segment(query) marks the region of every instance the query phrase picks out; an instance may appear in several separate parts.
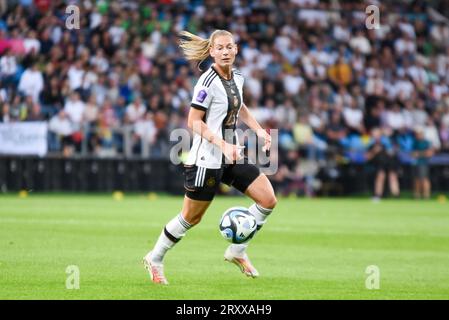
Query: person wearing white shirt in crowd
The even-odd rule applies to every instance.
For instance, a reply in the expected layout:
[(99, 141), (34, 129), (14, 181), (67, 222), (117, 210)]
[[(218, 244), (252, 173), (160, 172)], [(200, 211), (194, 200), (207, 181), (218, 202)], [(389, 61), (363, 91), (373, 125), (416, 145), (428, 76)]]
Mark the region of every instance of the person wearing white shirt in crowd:
[(85, 103), (80, 99), (80, 96), (78, 92), (72, 92), (64, 107), (64, 111), (66, 112), (68, 117), (72, 123), (73, 124), (73, 128), (74, 130), (78, 130), (80, 129), (83, 118), (84, 111), (85, 107)]
[(444, 45), (449, 45), (449, 27), (443, 23), (437, 23), (432, 26), (430, 32), (431, 37), (435, 42), (439, 43), (443, 46)]
[(25, 53), (28, 54), (34, 51), (35, 54), (39, 54), (41, 46), (41, 44), (39, 40), (37, 39), (37, 35), (36, 31), (32, 30), (28, 32), (28, 37), (24, 39), (24, 41)]
[(316, 44), (316, 48), (311, 50), (310, 53), (311, 56), (315, 57), (320, 64), (324, 65), (328, 65), (332, 63), (332, 55), (325, 51), (323, 44), (320, 42)]
[(449, 89), (447, 85), (444, 80), (444, 78), (440, 78), (440, 79), (439, 83), (435, 83), (431, 84), (430, 89), (432, 98), (437, 101), (440, 101), (443, 97), (443, 96), (449, 92)]
[(325, 128), (328, 122), (328, 118), (327, 113), (324, 109), (326, 108), (322, 106), (324, 105), (324, 103), (317, 99), (311, 102), (311, 111), (309, 114), (309, 123), (315, 133), (320, 133), (324, 134), (325, 130)]
[(291, 0), (291, 2), (295, 4), (299, 7), (301, 8), (308, 7), (315, 7), (319, 4), (319, 0)]
[(126, 108), (125, 121), (128, 123), (134, 124), (135, 123), (143, 117), (146, 111), (146, 108), (142, 101), (142, 99), (138, 96), (136, 96), (132, 102)]
[(31, 67), (26, 70), (22, 75), (19, 82), (18, 89), (23, 95), (28, 96), (32, 96), (34, 102), (38, 102), (39, 96), (44, 87), (44, 81), (42, 73), (38, 70), (36, 62)]
[(428, 75), (424, 67), (422, 62), (417, 62), (417, 63), (411, 66), (407, 69), (406, 68), (406, 73), (412, 78), (415, 84), (419, 87), (425, 86), (428, 84), (429, 80)]
[(444, 51), (439, 54), (434, 58), (435, 60), (437, 72), (440, 77), (444, 77), (447, 75), (447, 71), (449, 68), (449, 46), (448, 46), (445, 51)]
[(402, 115), (404, 123), (404, 127), (407, 129), (412, 130), (414, 130), (414, 120), (413, 115), (414, 105), (412, 100), (408, 100), (404, 102), (404, 107), (402, 111)]
[(385, 82), (382, 76), (382, 71), (378, 70), (373, 74), (375, 75), (370, 76), (366, 82), (365, 89), (366, 94), (369, 96), (379, 96), (377, 97), (383, 96), (385, 87)]
[(94, 123), (98, 120), (99, 114), (99, 108), (97, 104), (96, 103), (96, 98), (94, 94), (92, 94), (89, 98), (85, 106), (83, 113), (83, 121), (85, 121), (88, 123)]
[(245, 86), (247, 90), (251, 95), (251, 97), (257, 100), (257, 102), (260, 98), (262, 94), (262, 86), (261, 75), (261, 71), (254, 69), (249, 76), (246, 81)]
[(143, 116), (134, 123), (134, 128), (135, 138), (139, 140), (143, 143), (146, 143), (152, 145), (156, 140), (157, 129), (154, 122), (153, 118), (153, 114), (150, 112), (145, 112)]
[(105, 56), (104, 51), (102, 48), (98, 48), (95, 55), (90, 59), (90, 63), (95, 66), (97, 67), (100, 72), (105, 72), (107, 71), (109, 67), (109, 63)]
[(284, 28), (282, 28), (279, 36), (275, 38), (275, 47), (276, 47), (278, 51), (282, 53), (287, 51), (290, 46), (292, 39), (289, 37), (288, 32), (289, 31)]
[(0, 78), (2, 79), (14, 76), (18, 69), (17, 61), (15, 56), (13, 55), (9, 49), (6, 49), (3, 55), (0, 59)]
[(425, 103), (423, 100), (419, 99), (416, 103), (416, 107), (413, 111), (412, 113), (413, 117), (413, 121), (415, 128), (418, 127), (422, 127), (426, 124), (428, 117), (428, 115), (425, 109)]
[(336, 40), (347, 43), (350, 39), (351, 38), (351, 34), (350, 29), (349, 29), (345, 20), (341, 20), (341, 21), (336, 22), (334, 27), (333, 30), (333, 36)]
[(66, 157), (70, 156), (73, 152), (73, 142), (71, 136), (74, 132), (72, 125), (72, 123), (68, 117), (66, 112), (64, 110), (60, 110), (58, 114), (54, 115), (49, 122), (49, 131), (56, 134), (58, 140), (62, 143), (62, 147), (63, 155)]
[(441, 137), (442, 148), (449, 149), (449, 106), (446, 106), (445, 111), (441, 119), (440, 137)]
[(411, 81), (403, 75), (397, 80), (394, 86), (395, 86), (397, 96), (395, 97), (401, 100), (405, 100), (406, 98), (410, 97), (415, 90), (415, 87)]
[(257, 68), (260, 70), (265, 70), (268, 66), (272, 60), (273, 58), (272, 54), (268, 45), (267, 44), (263, 44), (262, 46), (261, 44), (261, 52), (256, 56), (257, 58)]
[(301, 51), (298, 40), (292, 40), (294, 41), (290, 41), (289, 47), (285, 49), (287, 50), (280, 50), (280, 51), (283, 56), (291, 65), (295, 65), (301, 56)]
[(120, 18), (116, 18), (114, 22), (114, 25), (109, 29), (109, 33), (112, 39), (112, 41), (114, 45), (118, 45), (120, 42), (122, 38), (122, 37), (125, 33), (125, 31), (121, 25), (122, 22)]
[(301, 76), (299, 67), (294, 67), (291, 73), (284, 76), (283, 81), (284, 89), (287, 94), (293, 96), (293, 95), (297, 95), (301, 89), (305, 84), (304, 80)]
[(92, 30), (96, 28), (101, 24), (102, 16), (99, 12), (99, 11), (98, 7), (94, 6), (90, 15), (89, 16), (89, 28)]
[(259, 54), (259, 50), (257, 48), (257, 44), (255, 40), (250, 40), (247, 46), (242, 49), (242, 55), (245, 61), (250, 62), (250, 61), (254, 61), (254, 58)]
[(355, 36), (351, 38), (351, 39), (349, 43), (350, 47), (355, 50), (358, 49), (362, 54), (366, 55), (370, 54), (372, 49), (369, 40), (365, 37), (363, 32), (362, 30), (358, 30)]
[(329, 19), (327, 11), (312, 9), (304, 8), (306, 9), (299, 10), (297, 15), (298, 19), (299, 20), (303, 22), (309, 27), (315, 26), (318, 25), (323, 28), (324, 28), (328, 27)]
[(402, 129), (405, 125), (405, 121), (399, 105), (397, 103), (392, 106), (391, 110), (387, 111), (386, 118), (386, 124), (387, 126), (395, 131), (398, 131)]
[(293, 105), (293, 103), (291, 99), (286, 99), (284, 103), (283, 104), (276, 107), (275, 112), (275, 118), (277, 122), (277, 123), (285, 125), (287, 127), (291, 128), (295, 125), (297, 117), (297, 112)]
[[(353, 106), (354, 99), (352, 95), (348, 93), (348, 92), (346, 88), (347, 87), (341, 86), (340, 87), (337, 94), (335, 96), (334, 101), (335, 99), (335, 104), (341, 105), (344, 108), (350, 108), (352, 104)], [(356, 106), (357, 108), (357, 103)]]
[(85, 72), (83, 68), (82, 67), (82, 63), (79, 59), (69, 68), (68, 72), (68, 76), (70, 87), (72, 91), (76, 90), (81, 87), (83, 83), (83, 79)]
[(82, 84), (82, 86), (81, 86), (83, 90), (91, 90), (92, 88), (98, 81), (99, 76), (97, 75), (100, 73), (98, 69), (98, 67), (93, 68), (89, 67), (83, 77)]
[(343, 110), (343, 118), (346, 124), (350, 129), (353, 133), (357, 133), (361, 134), (364, 130), (364, 116), (362, 110), (361, 110), (357, 108), (357, 104), (353, 101), (350, 107), (345, 107)]
[(413, 39), (416, 38), (415, 28), (414, 27), (406, 18), (402, 17), (398, 23), (398, 26), (401, 31), (405, 34), (407, 34), (409, 38)]
[(394, 47), (397, 55), (401, 56), (405, 54), (412, 54), (416, 53), (416, 48), (417, 50), (416, 44), (413, 38), (406, 34), (404, 34), (404, 36), (397, 39), (394, 43)]
[(67, 137), (65, 136), (70, 136), (73, 132), (72, 124), (67, 114), (64, 110), (60, 110), (58, 114), (54, 115), (50, 120), (49, 125), (49, 130), (55, 133), (60, 136)]
[(432, 148), (436, 151), (440, 149), (441, 148), (441, 144), (437, 127), (436, 127), (434, 122), (432, 118), (429, 117), (426, 122), (425, 126), (423, 127), (425, 139), (429, 141), (431, 144)]
[(365, 57), (357, 50), (355, 50), (352, 57), (349, 62), (354, 70), (355, 71), (363, 71), (365, 67)]
[(305, 73), (306, 76), (308, 80), (313, 82), (317, 81), (321, 81), (325, 79), (326, 77), (326, 69), (323, 65), (319, 64), (318, 60), (314, 57), (308, 56), (309, 57), (304, 57), (303, 62)]
[(8, 98), (8, 94), (6, 89), (4, 88), (0, 88), (0, 103), (2, 103), (6, 102)]

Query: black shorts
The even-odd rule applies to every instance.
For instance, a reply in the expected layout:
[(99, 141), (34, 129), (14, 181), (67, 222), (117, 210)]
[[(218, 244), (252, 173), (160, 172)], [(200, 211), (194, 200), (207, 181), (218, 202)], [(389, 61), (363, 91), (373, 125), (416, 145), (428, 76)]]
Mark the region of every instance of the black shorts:
[(413, 166), (413, 173), (414, 177), (420, 179), (424, 179), (429, 178), (429, 174), (430, 170), (429, 169), (429, 165), (425, 164), (420, 164)]
[(397, 157), (393, 156), (387, 156), (385, 157), (378, 157), (373, 160), (373, 164), (375, 167), (377, 172), (378, 171), (396, 172), (399, 170), (400, 166), (399, 160)]
[(210, 169), (193, 165), (185, 165), (184, 172), (185, 179), (184, 182), (184, 186), (186, 190), (186, 196), (192, 200), (211, 201), (214, 197), (218, 189), (221, 182), (234, 187), (241, 192), (244, 193), (248, 187), (260, 174), (259, 168), (251, 164), (226, 164), (218, 169)]

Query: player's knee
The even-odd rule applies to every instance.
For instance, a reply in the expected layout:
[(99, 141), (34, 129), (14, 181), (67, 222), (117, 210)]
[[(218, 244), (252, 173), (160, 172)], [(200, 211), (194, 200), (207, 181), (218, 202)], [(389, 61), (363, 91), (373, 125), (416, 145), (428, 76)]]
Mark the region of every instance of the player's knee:
[(275, 195), (274, 194), (270, 196), (268, 196), (259, 204), (263, 207), (267, 209), (274, 209), (277, 203), (277, 199)]
[(201, 219), (201, 217), (194, 217), (196, 218), (192, 218), (191, 221), (188, 222), (193, 226), (194, 226), (200, 223)]
[(189, 214), (187, 219), (185, 220), (192, 226), (194, 226), (200, 223), (201, 220), (204, 213), (205, 212), (199, 212), (201, 213), (193, 214)]

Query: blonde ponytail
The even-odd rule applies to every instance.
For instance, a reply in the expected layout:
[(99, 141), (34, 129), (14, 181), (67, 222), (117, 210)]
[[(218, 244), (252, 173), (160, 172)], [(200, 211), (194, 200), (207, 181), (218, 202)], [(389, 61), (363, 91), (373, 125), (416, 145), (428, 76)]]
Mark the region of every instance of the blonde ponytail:
[(209, 39), (204, 39), (187, 31), (182, 31), (179, 33), (180, 39), (179, 45), (183, 52), (183, 53), (187, 60), (200, 61), (200, 62), (208, 58), (210, 49), (216, 36), (227, 35), (233, 37), (233, 36), (230, 32), (223, 30), (215, 30), (211, 35)]

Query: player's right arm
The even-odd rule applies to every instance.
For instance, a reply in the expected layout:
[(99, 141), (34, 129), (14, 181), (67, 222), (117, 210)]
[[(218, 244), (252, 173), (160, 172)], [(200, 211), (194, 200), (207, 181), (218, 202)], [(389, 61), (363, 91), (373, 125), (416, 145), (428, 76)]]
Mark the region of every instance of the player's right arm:
[(242, 157), (240, 150), (242, 148), (236, 145), (227, 143), (226, 141), (212, 132), (207, 125), (203, 120), (205, 115), (205, 111), (198, 108), (191, 107), (189, 112), (188, 119), (188, 126), (193, 132), (198, 134), (206, 140), (220, 148), (223, 153), (225, 157), (232, 161), (240, 160)]

